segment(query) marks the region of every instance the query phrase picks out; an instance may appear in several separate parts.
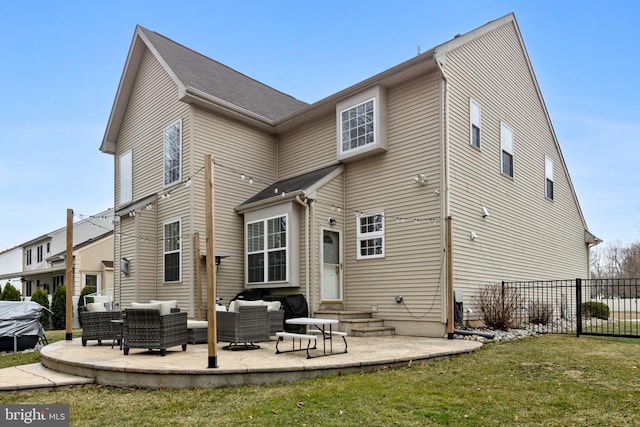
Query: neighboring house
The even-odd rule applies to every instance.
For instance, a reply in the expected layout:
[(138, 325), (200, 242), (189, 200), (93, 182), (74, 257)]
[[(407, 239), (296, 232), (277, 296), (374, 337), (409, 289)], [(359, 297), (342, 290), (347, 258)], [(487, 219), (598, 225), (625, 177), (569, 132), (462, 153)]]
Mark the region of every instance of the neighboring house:
[[(73, 254), (74, 258), (72, 270), (73, 278), (73, 295), (79, 295), (84, 286), (94, 286), (97, 291), (105, 291), (113, 293), (113, 209), (96, 214), (73, 223)], [(66, 264), (65, 260), (67, 239), (66, 226), (26, 242), (20, 245), (20, 251), (21, 261), (18, 267), (17, 271), (0, 274), (0, 280), (5, 277), (19, 277), (21, 282), (19, 288), (22, 292), (23, 297), (29, 298), (37, 288), (46, 289), (49, 295), (53, 294), (59, 285), (65, 284)]]
[[(115, 229), (115, 299), (123, 305), (150, 299), (175, 299), (193, 317), (197, 311), (196, 244), (205, 251), (204, 155), (213, 155), (215, 241), (217, 254), (225, 254), (217, 270), (217, 296), (227, 300), (243, 290), (260, 289), (282, 294), (304, 293), (312, 312), (328, 308), (369, 311), (403, 335), (442, 336), (447, 328), (449, 279), (464, 296), (465, 307), (473, 307), (479, 287), (504, 280), (555, 279), (589, 276), (589, 248), (600, 241), (589, 232), (514, 16), (510, 14), (451, 40), (390, 69), (310, 105), (275, 90), (145, 28), (137, 26), (100, 150), (115, 157), (115, 207), (120, 220)], [(478, 310), (466, 317), (475, 321)]]
[[(0, 278), (0, 286), (3, 290), (6, 283), (11, 283), (16, 289), (21, 290), (21, 285), (20, 276), (18, 273), (22, 268), (22, 247), (17, 246), (0, 252)], [(11, 273), (16, 273), (12, 278)], [(9, 272), (9, 276), (5, 274)]]

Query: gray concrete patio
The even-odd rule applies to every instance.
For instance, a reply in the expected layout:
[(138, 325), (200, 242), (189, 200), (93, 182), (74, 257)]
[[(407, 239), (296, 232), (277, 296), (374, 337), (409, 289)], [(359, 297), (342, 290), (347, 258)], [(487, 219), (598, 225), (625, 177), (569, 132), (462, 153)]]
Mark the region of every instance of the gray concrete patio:
[(0, 390), (13, 390), (43, 387), (54, 387), (85, 383), (92, 383), (122, 387), (167, 388), (209, 388), (233, 386), (248, 384), (267, 384), (288, 382), (306, 378), (355, 372), (370, 371), (387, 367), (399, 366), (472, 352), (478, 349), (482, 344), (474, 341), (398, 336), (381, 336), (377, 337), (348, 337), (348, 353), (308, 359), (305, 352), (275, 354), (275, 340), (260, 344), (260, 349), (245, 351), (231, 351), (222, 349), (223, 343), (216, 345), (218, 368), (208, 368), (208, 344), (188, 345), (187, 352), (178, 347), (169, 348), (163, 358), (158, 351), (148, 351), (144, 349), (132, 349), (126, 357), (116, 345), (113, 349), (110, 342), (104, 342), (100, 345), (91, 340), (85, 348), (79, 339), (57, 342), (41, 348), (41, 366), (27, 365), (21, 367), (0, 369)]

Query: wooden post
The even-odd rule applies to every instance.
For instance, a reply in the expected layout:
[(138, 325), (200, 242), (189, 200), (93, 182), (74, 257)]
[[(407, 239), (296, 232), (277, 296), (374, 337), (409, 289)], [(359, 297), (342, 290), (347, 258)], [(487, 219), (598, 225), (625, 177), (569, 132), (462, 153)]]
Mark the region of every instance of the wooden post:
[(454, 302), (453, 279), (452, 233), (452, 217), (448, 215), (447, 220), (447, 292), (447, 329), (448, 339), (454, 339)]
[(207, 309), (208, 331), (208, 368), (217, 368), (217, 351), (216, 346), (217, 342), (216, 317), (216, 288), (215, 261), (215, 234), (214, 211), (214, 178), (213, 157), (208, 153), (205, 157), (205, 199), (206, 221), (206, 267), (207, 289)]
[(197, 320), (203, 320), (203, 298), (202, 285), (201, 262), (200, 237), (197, 231), (194, 235), (195, 261), (196, 275), (197, 301)]
[(69, 341), (72, 340), (72, 318), (73, 306), (72, 302), (73, 286), (73, 209), (67, 209), (66, 234), (66, 272), (65, 278), (66, 300), (65, 318), (66, 328), (66, 332), (65, 339)]

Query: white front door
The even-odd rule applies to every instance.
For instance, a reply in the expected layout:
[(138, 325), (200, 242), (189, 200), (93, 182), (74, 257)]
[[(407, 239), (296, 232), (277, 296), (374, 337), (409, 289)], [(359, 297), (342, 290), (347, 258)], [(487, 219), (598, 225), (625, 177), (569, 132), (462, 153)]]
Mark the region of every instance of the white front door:
[(323, 229), (322, 232), (321, 262), (322, 266), (321, 287), (321, 297), (322, 301), (342, 301), (341, 267), (340, 232), (331, 230)]

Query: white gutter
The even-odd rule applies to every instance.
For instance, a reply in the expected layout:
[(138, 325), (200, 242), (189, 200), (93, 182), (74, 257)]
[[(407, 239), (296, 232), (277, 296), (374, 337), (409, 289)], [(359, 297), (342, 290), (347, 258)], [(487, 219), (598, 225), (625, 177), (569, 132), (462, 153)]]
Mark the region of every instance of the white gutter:
[(309, 206), (306, 202), (306, 198), (303, 202), (298, 194), (295, 198), (296, 202), (305, 208), (305, 271), (306, 293), (306, 297), (308, 301), (309, 308), (311, 307), (310, 294), (310, 241)]

